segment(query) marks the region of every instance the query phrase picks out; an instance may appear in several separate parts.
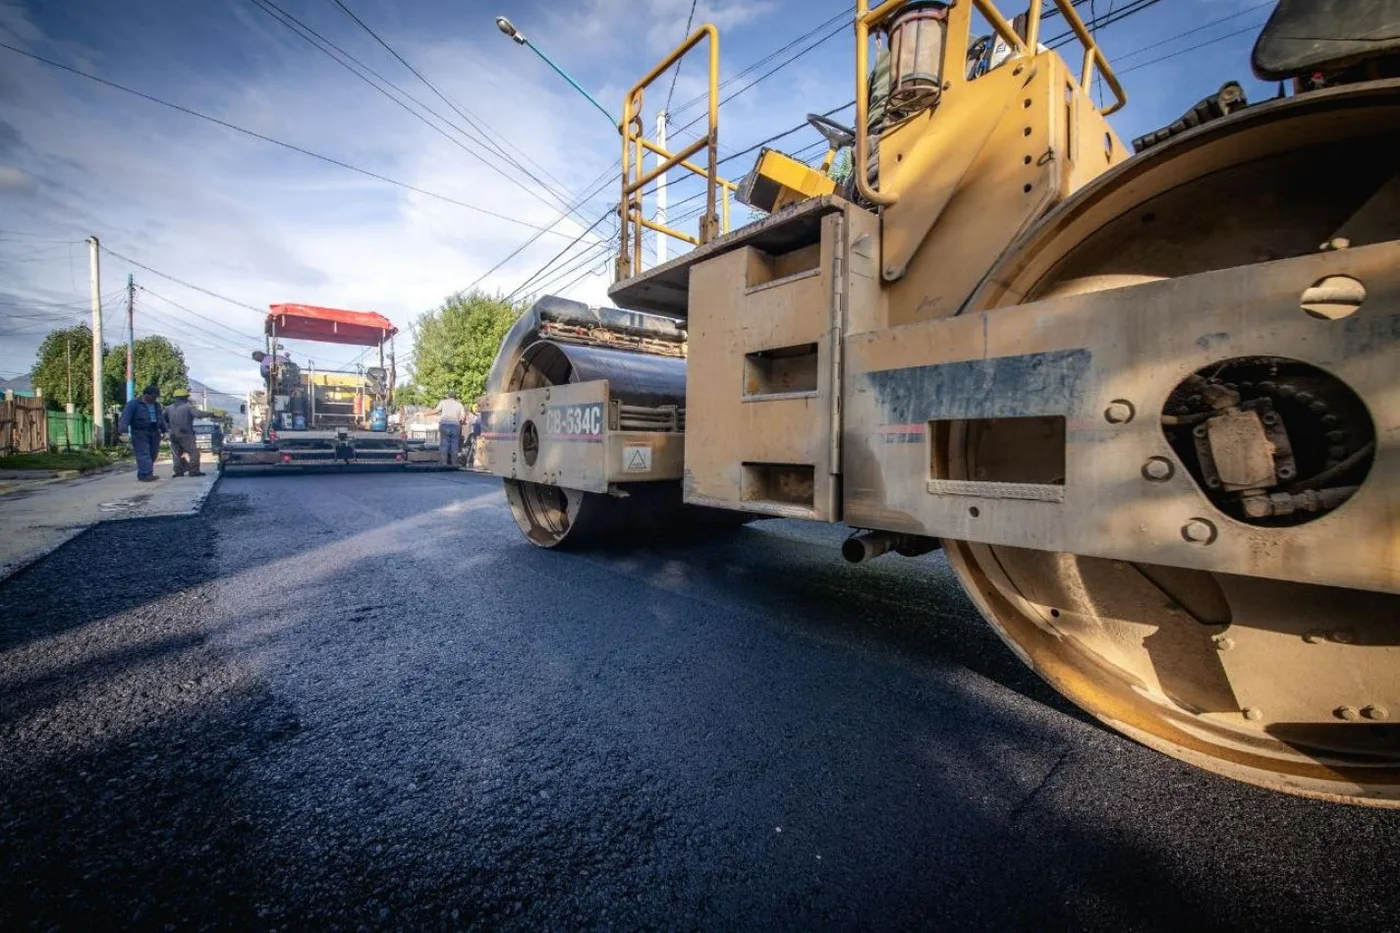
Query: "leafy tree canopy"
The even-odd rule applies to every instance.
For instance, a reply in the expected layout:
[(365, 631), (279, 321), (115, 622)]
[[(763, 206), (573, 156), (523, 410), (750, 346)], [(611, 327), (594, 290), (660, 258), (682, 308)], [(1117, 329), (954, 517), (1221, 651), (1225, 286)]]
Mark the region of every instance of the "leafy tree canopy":
[(484, 390), (488, 373), (504, 336), (523, 310), (524, 305), (476, 291), (449, 296), (439, 308), (421, 315), (413, 326), (415, 352), (408, 391), (401, 393), (401, 399), (409, 403), (434, 404), (449, 392), (455, 391), (464, 403), (470, 405)]
[[(92, 405), (92, 332), (85, 323), (77, 326), (51, 331), (40, 345), (30, 376), (32, 383), (50, 405), (61, 409), (71, 400), (76, 410), (91, 413)], [(104, 357), (103, 393), (108, 401), (124, 399), (120, 379), (114, 382), (108, 375)]]
[[(135, 391), (139, 393), (147, 384), (155, 383), (160, 389), (162, 403), (168, 403), (176, 389), (188, 388), (189, 378), (183, 352), (167, 338), (160, 336), (151, 336), (135, 340), (134, 352)], [(116, 388), (112, 399), (125, 403), (126, 344), (110, 349), (104, 360), (104, 385), (114, 384)]]

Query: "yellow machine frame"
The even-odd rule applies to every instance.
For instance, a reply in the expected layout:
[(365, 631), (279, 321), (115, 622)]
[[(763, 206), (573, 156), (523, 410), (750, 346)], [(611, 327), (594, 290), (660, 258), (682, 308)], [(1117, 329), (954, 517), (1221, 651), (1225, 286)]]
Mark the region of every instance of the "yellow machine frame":
[[(990, 0), (909, 9), (908, 1), (856, 2), (854, 198), (783, 196), (776, 212), (727, 235), (719, 232), (718, 123), (718, 33), (703, 25), (630, 90), (624, 101), (620, 253), (609, 316), (637, 314), (625, 327), (644, 333), (646, 311), (684, 324), (684, 395), (650, 423), (598, 425), (591, 460), (533, 423), (562, 397), (602, 401), (665, 384), (656, 361), (592, 348), (571, 358), (568, 342), (540, 335), (538, 354), (502, 351), (491, 411), (518, 417), (520, 427), (487, 444), (487, 469), (504, 477), (517, 523), (533, 543), (569, 548), (610, 533), (627, 504), (844, 523), (859, 531), (841, 549), (851, 560), (941, 548), (970, 598), (1011, 648), (1059, 691), (1120, 732), (1183, 760), (1238, 779), (1301, 794), (1400, 808), (1400, 754), (1377, 726), (1400, 712), (1400, 413), (1395, 380), (1400, 358), (1400, 79), (1352, 80), (1247, 107), (1179, 133), (1132, 159), (1105, 119), (1127, 102), (1120, 82), (1070, 0), (1053, 0), (1084, 52), (1078, 73), (1040, 42), (1042, 4), (1031, 0), (1022, 36)], [(640, 119), (643, 90), (703, 40), (710, 40), (708, 132), (674, 154), (646, 139)], [(694, 238), (644, 217), (643, 188), (676, 166), (705, 178), (706, 209)], [(891, 94), (917, 92), (871, 133), (868, 44), (879, 27), (940, 67), (892, 65)], [(975, 15), (1012, 49), (996, 66), (968, 77), (966, 59)], [(642, 272), (643, 229), (693, 243), (690, 253)], [(1114, 97), (1104, 106), (1090, 96), (1097, 75)], [(646, 172), (645, 152), (664, 160)]]
[[(730, 193), (736, 189), (736, 184), (720, 177), (717, 170), (719, 87), (719, 34), (714, 25), (706, 24), (701, 26), (628, 91), (624, 99), (622, 122), (622, 197), (619, 206), (620, 227), (616, 277), (621, 280), (642, 271), (642, 237), (644, 228), (695, 245), (707, 243), (730, 228)], [(677, 152), (670, 152), (648, 137), (641, 119), (645, 90), (692, 49), (708, 39), (707, 133)], [(700, 219), (698, 238), (645, 217), (643, 198), (645, 186), (678, 166), (706, 179), (706, 206)], [(643, 165), (646, 151), (664, 160), (648, 172)], [(688, 160), (702, 149), (706, 151), (706, 166), (702, 167)], [(717, 188), (720, 203), (721, 217), (716, 216)]]

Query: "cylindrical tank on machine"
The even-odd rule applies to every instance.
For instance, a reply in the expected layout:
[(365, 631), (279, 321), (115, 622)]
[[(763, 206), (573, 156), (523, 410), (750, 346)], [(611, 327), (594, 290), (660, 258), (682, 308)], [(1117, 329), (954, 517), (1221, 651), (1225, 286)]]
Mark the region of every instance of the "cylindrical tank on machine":
[(941, 93), (943, 58), (947, 27), (948, 4), (939, 0), (916, 0), (894, 15), (888, 27), (890, 53), (889, 96), (886, 112), (885, 125), (909, 117), (936, 104)]

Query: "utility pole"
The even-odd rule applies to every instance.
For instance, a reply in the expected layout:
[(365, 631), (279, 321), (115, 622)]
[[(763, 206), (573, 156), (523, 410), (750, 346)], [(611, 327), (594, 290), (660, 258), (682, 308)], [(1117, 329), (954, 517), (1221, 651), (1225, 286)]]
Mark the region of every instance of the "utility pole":
[[(656, 222), (664, 227), (667, 222), (667, 182), (666, 173), (662, 173), (657, 179), (656, 192)], [(669, 115), (667, 111), (661, 110), (656, 117), (656, 135), (658, 148), (665, 150), (667, 146), (667, 137), (666, 132)], [(655, 251), (657, 266), (667, 262), (667, 235), (657, 231), (655, 235)], [(666, 160), (658, 153), (656, 157), (658, 166)]]
[(127, 328), (128, 334), (126, 358), (126, 401), (130, 403), (135, 397), (134, 356), (134, 285), (133, 276), (129, 272), (127, 283)]
[(105, 441), (104, 420), (104, 403), (102, 381), (103, 359), (102, 313), (100, 287), (99, 239), (95, 236), (90, 236), (87, 241), (90, 247), (91, 294), (92, 318), (92, 361), (93, 443), (95, 447), (102, 447)]

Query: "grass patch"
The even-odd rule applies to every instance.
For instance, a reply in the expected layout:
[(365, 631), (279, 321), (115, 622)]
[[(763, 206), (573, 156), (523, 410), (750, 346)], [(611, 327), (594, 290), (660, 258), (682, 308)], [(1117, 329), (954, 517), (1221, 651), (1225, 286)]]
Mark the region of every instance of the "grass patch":
[(120, 458), (117, 451), (110, 453), (85, 450), (59, 453), (38, 453), (18, 454), (0, 457), (0, 469), (33, 470), (53, 471), (58, 470), (89, 470), (105, 466)]

